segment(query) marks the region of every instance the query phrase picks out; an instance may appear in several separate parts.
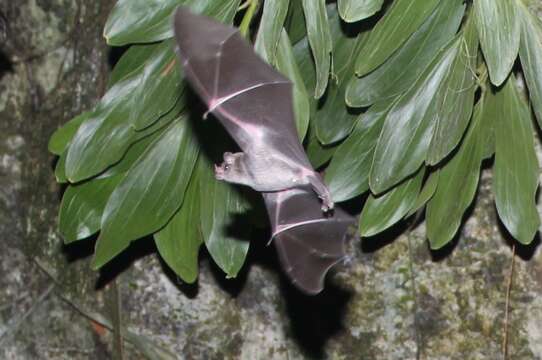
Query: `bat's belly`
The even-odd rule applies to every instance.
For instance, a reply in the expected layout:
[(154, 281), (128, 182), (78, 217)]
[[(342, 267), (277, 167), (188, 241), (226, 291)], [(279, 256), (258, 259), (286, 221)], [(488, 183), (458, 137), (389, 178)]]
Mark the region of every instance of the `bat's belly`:
[(308, 175), (312, 175), (313, 171), (302, 167), (285, 159), (279, 157), (265, 156), (247, 156), (246, 161), (247, 171), (252, 183), (250, 186), (256, 190), (262, 192), (277, 191), (303, 185), (309, 184)]

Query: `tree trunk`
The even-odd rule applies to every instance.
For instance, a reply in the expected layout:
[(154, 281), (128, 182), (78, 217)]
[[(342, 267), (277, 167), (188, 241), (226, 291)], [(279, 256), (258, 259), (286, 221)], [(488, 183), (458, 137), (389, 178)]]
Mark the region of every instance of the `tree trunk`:
[[(46, 150), (50, 133), (74, 115), (91, 108), (105, 89), (110, 54), (101, 36), (102, 28), (114, 0), (0, 0), (0, 227), (4, 245), (0, 258), (0, 359), (106, 359), (110, 358), (209, 359), (502, 359), (506, 340), (509, 359), (542, 359), (542, 257), (538, 240), (529, 248), (512, 243), (497, 221), (491, 191), (491, 175), (485, 173), (472, 215), (453, 244), (438, 252), (428, 251), (423, 221), (409, 231), (410, 223), (374, 238), (352, 241), (350, 248), (351, 258), (330, 279), (323, 294), (312, 297), (302, 295), (292, 288), (279, 270), (273, 247), (265, 247), (265, 238), (254, 238), (248, 262), (238, 279), (228, 281), (202, 251), (200, 276), (197, 285), (181, 284), (158, 258), (151, 238), (138, 241), (99, 273), (90, 272), (89, 261), (93, 251), (94, 239), (63, 247), (56, 223), (62, 187), (55, 183), (53, 171), (54, 159)], [(517, 253), (511, 277), (513, 250)]]

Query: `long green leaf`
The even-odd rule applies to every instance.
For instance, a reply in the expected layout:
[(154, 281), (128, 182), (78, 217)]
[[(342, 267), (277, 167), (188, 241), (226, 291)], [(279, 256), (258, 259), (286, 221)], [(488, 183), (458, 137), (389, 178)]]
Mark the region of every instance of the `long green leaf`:
[(310, 116), (310, 107), (309, 96), (296, 60), (294, 56), (293, 49), (288, 36), (287, 32), (283, 29), (277, 50), (276, 57), (276, 63), (277, 69), (289, 78), (293, 83), (293, 91), (294, 111), (296, 122), (296, 127), (301, 141), (305, 136), (308, 128)]
[(119, 0), (111, 11), (107, 20), (104, 30), (104, 36), (109, 45), (118, 46), (126, 45), (132, 43), (148, 43), (163, 40), (173, 36), (172, 22), (171, 17), (176, 7), (180, 5), (188, 6), (194, 12), (214, 17), (227, 23), (232, 21), (239, 5), (240, 0), (224, 0), (220, 1), (210, 0)]
[(395, 97), (407, 90), (430, 64), (439, 50), (452, 39), (460, 24), (465, 8), (462, 0), (447, 0), (441, 2), (430, 16), (423, 24), (405, 43), (402, 47), (374, 71), (361, 78), (353, 75), (347, 87), (345, 98), (348, 105), (354, 107), (364, 107), (385, 99)]
[(367, 200), (360, 216), (359, 227), (361, 236), (366, 237), (372, 236), (388, 228), (402, 219), (407, 214), (414, 204), (416, 200), (421, 187), (425, 170), (422, 167), (413, 178), (407, 180), (388, 192), (378, 197), (371, 194)]
[(326, 145), (325, 146), (320, 143), (316, 137), (314, 129), (309, 126), (308, 132), (306, 149), (307, 155), (313, 167), (317, 169), (327, 163), (332, 157), (337, 149), (338, 144)]
[(476, 74), (478, 43), (478, 39), (474, 22), (471, 16), (462, 33), (460, 47), (445, 79), (436, 93), (436, 109), (433, 119), (435, 126), (427, 157), (427, 163), (431, 165), (437, 164), (455, 148), (460, 141), (467, 127), (472, 114), (473, 103), (476, 89)]
[(392, 105), (392, 102), (382, 102), (374, 105), (365, 113), (359, 118), (353, 131), (350, 135), (337, 149), (325, 173), (325, 179), (331, 193), (333, 200), (338, 202), (350, 199), (361, 194), (369, 189), (368, 178), (375, 147), (384, 122), (385, 117)]
[(182, 280), (188, 283), (192, 283), (197, 279), (198, 271), (198, 253), (203, 240), (199, 223), (200, 206), (199, 187), (199, 180), (197, 176), (197, 171), (194, 171), (188, 187), (181, 207), (165, 227), (158, 232), (154, 234), (155, 241), (159, 253), (164, 260)]
[(263, 44), (265, 54), (264, 58), (272, 65), (276, 65), (276, 59), (277, 49), (279, 45), (279, 42), (282, 36), (283, 26), (288, 12), (289, 0), (268, 0), (264, 2), (264, 6), (257, 37), (256, 44), (260, 42)]
[(59, 217), (59, 230), (66, 244), (86, 238), (95, 233), (100, 229), (101, 218), (107, 202), (111, 194), (122, 179), (122, 175), (118, 175), (102, 179), (95, 179), (76, 185), (69, 185), (63, 196), (60, 208)]
[(314, 94), (315, 98), (320, 98), (324, 93), (327, 87), (331, 65), (332, 39), (330, 33), (326, 8), (325, 4), (325, 0), (302, 0), (303, 7), (307, 29), (308, 38), (312, 51), (316, 65), (316, 86)]
[(426, 218), (427, 236), (432, 249), (438, 249), (444, 246), (453, 238), (459, 227), (464, 213), (473, 200), (477, 188), (484, 146), (483, 133), (482, 112), (478, 106), (469, 129), (457, 152), (450, 161), (445, 164), (439, 173), (438, 183), (435, 194), (428, 203), (426, 211)]
[(500, 218), (510, 233), (521, 243), (528, 244), (532, 241), (540, 225), (540, 221), (535, 202), (535, 196), (538, 185), (539, 167), (534, 147), (533, 130), (529, 108), (519, 95), (514, 84), (515, 79), (512, 75), (500, 90), (494, 95), (488, 94), (487, 111), (490, 112), (495, 122), (495, 144), (494, 191), (497, 210)]
[(312, 119), (317, 137), (322, 144), (327, 145), (334, 143), (343, 139), (351, 132), (355, 124), (357, 114), (347, 107), (344, 98), (347, 84), (347, 80), (353, 72), (354, 63), (360, 47), (363, 42), (363, 34), (357, 37), (352, 37), (344, 31), (337, 13), (336, 7), (332, 6), (328, 6), (328, 14), (333, 47), (334, 76), (328, 85), (325, 97), (321, 99), (317, 105)]
[[(172, 109), (181, 95), (180, 83), (181, 79), (177, 71), (178, 66), (172, 63), (174, 56), (170, 42), (165, 42), (156, 48), (153, 56), (140, 67), (116, 82), (107, 92), (91, 115), (78, 129), (69, 147), (66, 162), (66, 173), (71, 182), (77, 182), (95, 175), (120, 159), (136, 136), (134, 129), (147, 126)], [(146, 89), (150, 94), (143, 95)]]
[(524, 75), (529, 89), (529, 93), (531, 100), (531, 104), (536, 114), (539, 126), (542, 128), (542, 42), (542, 22), (526, 8), (521, 5), (521, 22), (522, 26), (521, 41), (519, 52)]
[(409, 217), (417, 212), (425, 206), (428, 201), (432, 198), (436, 190), (438, 184), (439, 174), (439, 170), (431, 172), (418, 195), (416, 200), (411, 208), (405, 217)]
[(69, 145), (73, 138), (77, 130), (83, 122), (87, 120), (90, 116), (92, 112), (83, 112), (69, 121), (61, 127), (54, 132), (49, 141), (48, 146), (48, 150), (52, 153), (59, 156), (63, 154)]
[(491, 81), (494, 85), (499, 86), (505, 81), (511, 70), (517, 56), (520, 42), (520, 22), (515, 1), (509, 0), (475, 0), (474, 5), (476, 17), (476, 22), (481, 46), (488, 68)]
[(249, 228), (246, 225), (243, 229), (239, 229), (240, 233), (233, 233), (234, 221), (247, 210), (247, 204), (233, 185), (214, 179), (211, 165), (201, 157), (198, 168), (200, 179), (200, 221), (205, 244), (211, 256), (216, 263), (226, 274), (228, 278), (235, 277), (244, 263), (249, 247), (249, 243), (245, 237)]
[(380, 10), (383, 4), (384, 0), (338, 0), (338, 7), (339, 13), (342, 19), (347, 22), (355, 22), (369, 17), (373, 15)]
[(435, 8), (440, 0), (395, 0), (382, 18), (371, 32), (360, 53), (356, 65), (356, 75), (361, 76), (366, 74), (375, 69), (380, 65), (391, 55), (416, 31)]
[(432, 64), (409, 90), (401, 96), (388, 113), (376, 147), (369, 180), (370, 187), (373, 193), (378, 194), (391, 187), (415, 172), (423, 164), (429, 146), (434, 125), (433, 119), (436, 109), (434, 98), (454, 59), (461, 44), (460, 38), (456, 38), (442, 50)]
[(101, 233), (97, 242), (93, 264), (93, 268), (99, 268), (127, 247), (131, 241), (156, 231), (166, 223), (181, 205), (198, 153), (198, 148), (195, 143), (195, 137), (191, 130), (188, 118), (184, 116), (174, 122), (163, 136), (159, 137), (156, 141), (129, 171), (110, 197), (103, 214), (101, 222)]

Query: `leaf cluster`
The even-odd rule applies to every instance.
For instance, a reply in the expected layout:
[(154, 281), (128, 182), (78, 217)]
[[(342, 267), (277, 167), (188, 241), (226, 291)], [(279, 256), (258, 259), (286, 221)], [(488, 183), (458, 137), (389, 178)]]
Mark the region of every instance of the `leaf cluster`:
[[(528, 245), (541, 225), (535, 202), (539, 173), (530, 103), (540, 126), (542, 115), (542, 23), (518, 0), (478, 0), (466, 3), (462, 0), (341, 0), (327, 5), (325, 0), (265, 0), (253, 24), (255, 47), (260, 56), (293, 81), (296, 126), (314, 166), (322, 169), (335, 201), (353, 200), (363, 205), (359, 222), (359, 235), (372, 236), (425, 208), (428, 241), (434, 250), (446, 245), (457, 232), (466, 211), (476, 195), (482, 161), (493, 158), (495, 204), (501, 220), (514, 239)], [(99, 232), (93, 264), (97, 269), (128, 247), (131, 241), (151, 234), (163, 259), (186, 282), (196, 281), (199, 248), (203, 245), (229, 278), (237, 275), (249, 250), (246, 236), (251, 227), (244, 225), (240, 232), (232, 231), (231, 225), (255, 205), (235, 187), (214, 180), (212, 169), (213, 153), (224, 151), (225, 139), (219, 127), (190, 118), (199, 111), (178, 66), (172, 38), (171, 15), (179, 4), (228, 24), (245, 16), (244, 23), (252, 21), (240, 0), (119, 0), (112, 10), (104, 30), (106, 41), (113, 46), (131, 45), (113, 69), (106, 93), (94, 108), (72, 119), (52, 135), (49, 150), (60, 157), (54, 173), (59, 182), (68, 184), (61, 206), (59, 226), (66, 243), (77, 241)], [(528, 88), (528, 98), (517, 85), (516, 76), (520, 69)]]

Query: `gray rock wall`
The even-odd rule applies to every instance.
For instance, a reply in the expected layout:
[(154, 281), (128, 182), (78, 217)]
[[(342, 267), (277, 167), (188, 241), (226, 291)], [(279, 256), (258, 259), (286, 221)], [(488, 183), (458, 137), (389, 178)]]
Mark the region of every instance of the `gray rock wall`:
[[(266, 248), (262, 237), (254, 237), (248, 262), (238, 280), (229, 280), (202, 254), (200, 278), (195, 286), (183, 284), (158, 260), (150, 239), (139, 241), (100, 274), (89, 271), (88, 262), (94, 246), (91, 240), (64, 247), (55, 229), (60, 190), (53, 177), (53, 157), (46, 152), (48, 137), (61, 124), (82, 110), (91, 108), (103, 90), (108, 70), (108, 52), (101, 37), (101, 28), (113, 1), (109, 0), (0, 0), (0, 197), (0, 231), (3, 247), (0, 253), (0, 359), (107, 359), (115, 357), (114, 337), (110, 329), (115, 312), (115, 295), (119, 293), (125, 358), (192, 359), (502, 359), (506, 302), (512, 255), (511, 243), (498, 224), (491, 196), (491, 176), (485, 173), (472, 215), (453, 244), (437, 254), (430, 252), (424, 238), (424, 224), (419, 222), (409, 233), (406, 226), (378, 237), (351, 243), (351, 259), (332, 276), (324, 293), (314, 297), (303, 296), (290, 286), (279, 270), (273, 248)], [(542, 256), (538, 239), (532, 247), (518, 247), (509, 303), (508, 338), (510, 359), (542, 359)]]

